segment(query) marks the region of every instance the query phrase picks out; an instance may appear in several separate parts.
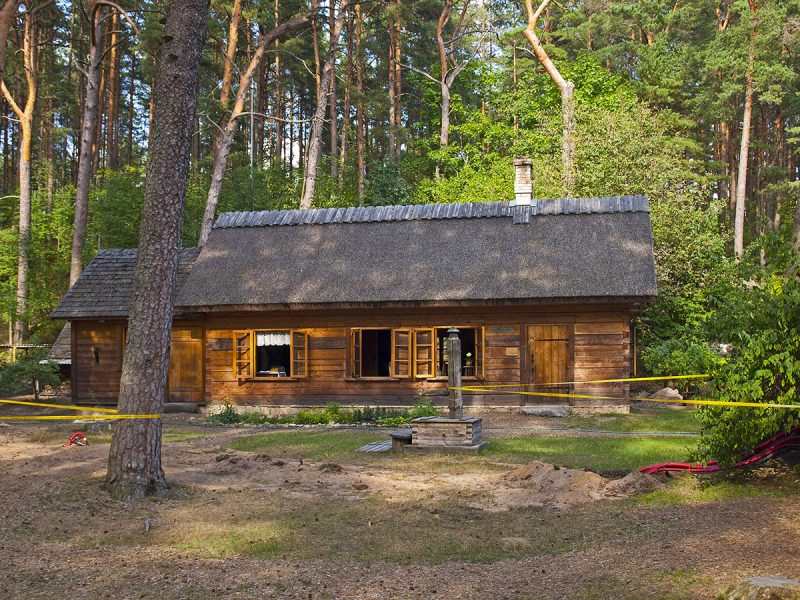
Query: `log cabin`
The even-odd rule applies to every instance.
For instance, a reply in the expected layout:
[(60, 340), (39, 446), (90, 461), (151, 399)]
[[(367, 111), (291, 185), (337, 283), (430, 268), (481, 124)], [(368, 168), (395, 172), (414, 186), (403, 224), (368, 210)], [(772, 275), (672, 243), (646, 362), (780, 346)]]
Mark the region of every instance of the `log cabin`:
[[(507, 385), (492, 394), (465, 394), (465, 406), (516, 406), (548, 400), (513, 393), (518, 387), (565, 381), (562, 391), (605, 394), (625, 391), (622, 385), (582, 383), (631, 375), (631, 320), (657, 293), (648, 200), (641, 196), (532, 200), (529, 161), (517, 161), (516, 199), (506, 202), (363, 207), (226, 213), (219, 216), (205, 247), (181, 250), (166, 401), (282, 407), (323, 405), (329, 402), (358, 405), (409, 405), (420, 394), (446, 401), (448, 360), (445, 343), (448, 327), (457, 326), (462, 347), (462, 374), (465, 384)], [(114, 404), (118, 393), (136, 249), (101, 250), (51, 316), (70, 322), (73, 400), (77, 403)], [(571, 399), (571, 404), (594, 403), (589, 399)]]

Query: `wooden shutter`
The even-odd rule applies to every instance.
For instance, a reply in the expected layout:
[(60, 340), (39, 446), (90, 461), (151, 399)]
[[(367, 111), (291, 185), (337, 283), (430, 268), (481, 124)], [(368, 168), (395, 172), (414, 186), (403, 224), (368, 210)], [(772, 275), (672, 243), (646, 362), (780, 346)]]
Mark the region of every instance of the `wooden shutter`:
[(247, 379), (253, 377), (254, 358), (253, 341), (253, 336), (252, 331), (234, 331), (233, 356), (233, 367), (234, 375), (240, 384)]
[(477, 327), (475, 330), (475, 367), (476, 365), (475, 373), (476, 377), (483, 379), (485, 375), (484, 366), (485, 345), (484, 347), (485, 333), (483, 327)]
[(353, 329), (351, 332), (351, 376), (354, 378), (361, 378), (361, 329)]
[(419, 329), (414, 331), (414, 377), (419, 378), (424, 378), (433, 377), (434, 373), (433, 367), (434, 363), (434, 342), (435, 338), (433, 329)]
[(394, 329), (392, 332), (392, 344), (391, 373), (393, 377), (402, 378), (407, 378), (412, 376), (412, 363), (411, 356), (412, 352), (411, 343), (411, 331), (408, 329)]
[(291, 363), (290, 376), (294, 378), (303, 378), (307, 377), (308, 367), (308, 336), (305, 332), (291, 331), (291, 354), (292, 358)]

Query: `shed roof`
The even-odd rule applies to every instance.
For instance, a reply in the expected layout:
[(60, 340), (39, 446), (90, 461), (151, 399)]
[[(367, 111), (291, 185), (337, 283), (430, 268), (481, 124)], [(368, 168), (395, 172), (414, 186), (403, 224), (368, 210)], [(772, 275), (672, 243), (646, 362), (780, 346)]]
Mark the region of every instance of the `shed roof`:
[[(133, 278), (137, 254), (136, 249), (112, 249), (100, 251), (58, 305), (51, 316), (58, 319), (118, 317), (126, 317), (133, 285)], [(191, 267), (192, 261), (198, 256), (199, 248), (182, 249), (179, 260), (178, 287), (182, 286)]]
[[(648, 202), (643, 196), (535, 201), (529, 208), (505, 202), (371, 207), (226, 213), (219, 217), (199, 257), (186, 249), (181, 265), (187, 274), (179, 283), (175, 309), (188, 312), (225, 308), (232, 310), (368, 304), (573, 300), (605, 300), (655, 297), (657, 293)], [(126, 316), (136, 251), (122, 250), (101, 252), (52, 315), (58, 318)]]

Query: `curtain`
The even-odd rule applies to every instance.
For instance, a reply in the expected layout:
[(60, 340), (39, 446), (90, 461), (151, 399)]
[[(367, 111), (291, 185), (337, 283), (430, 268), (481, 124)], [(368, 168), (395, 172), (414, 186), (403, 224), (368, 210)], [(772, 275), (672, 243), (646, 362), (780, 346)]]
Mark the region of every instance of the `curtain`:
[(278, 332), (267, 332), (257, 333), (256, 345), (259, 347), (266, 346), (290, 346), (290, 333), (287, 331), (280, 331)]

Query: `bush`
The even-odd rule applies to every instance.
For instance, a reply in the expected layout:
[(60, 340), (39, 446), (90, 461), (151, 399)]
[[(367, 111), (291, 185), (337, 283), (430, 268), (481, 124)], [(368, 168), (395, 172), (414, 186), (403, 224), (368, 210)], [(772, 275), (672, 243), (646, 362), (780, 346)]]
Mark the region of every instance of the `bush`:
[(212, 415), (207, 419), (211, 422), (226, 424), (232, 424), (240, 422), (243, 416), (238, 413), (233, 405), (228, 402), (226, 402), (222, 410), (215, 414)]
[(722, 364), (723, 360), (717, 353), (705, 344), (694, 339), (678, 338), (657, 343), (647, 348), (642, 351), (642, 361), (647, 371), (656, 375), (687, 375), (708, 373), (714, 370)]
[(371, 423), (388, 426), (397, 426), (407, 424), (414, 418), (425, 416), (435, 416), (440, 414), (438, 409), (428, 399), (420, 398), (410, 410), (384, 407), (370, 407), (343, 409), (336, 403), (330, 403), (323, 409), (302, 409), (294, 416), (272, 417), (253, 411), (239, 413), (230, 403), (226, 403), (220, 412), (209, 417), (209, 422), (225, 424), (233, 424), (237, 423), (259, 425), (271, 424), (280, 425), (298, 424), (303, 425), (351, 424)]
[[(797, 404), (800, 387), (800, 282), (793, 276), (780, 275), (764, 279), (756, 286), (741, 289), (722, 311), (720, 321), (723, 325), (721, 329), (734, 346), (731, 359), (717, 368), (713, 382), (715, 398), (726, 401), (786, 404)], [(720, 407), (706, 407), (699, 412), (703, 426), (698, 454), (700, 458), (716, 458), (726, 465), (734, 462), (737, 455), (748, 450), (760, 442), (782, 431), (788, 431), (800, 425), (800, 412), (795, 409)]]
[(30, 352), (25, 356), (10, 364), (0, 369), (0, 392), (12, 394), (21, 393), (28, 390), (33, 390), (38, 401), (38, 390), (33, 382), (38, 381), (41, 388), (46, 385), (54, 388), (60, 386), (60, 379), (58, 375), (59, 369), (57, 365), (51, 363), (39, 364), (46, 356), (46, 352)]

